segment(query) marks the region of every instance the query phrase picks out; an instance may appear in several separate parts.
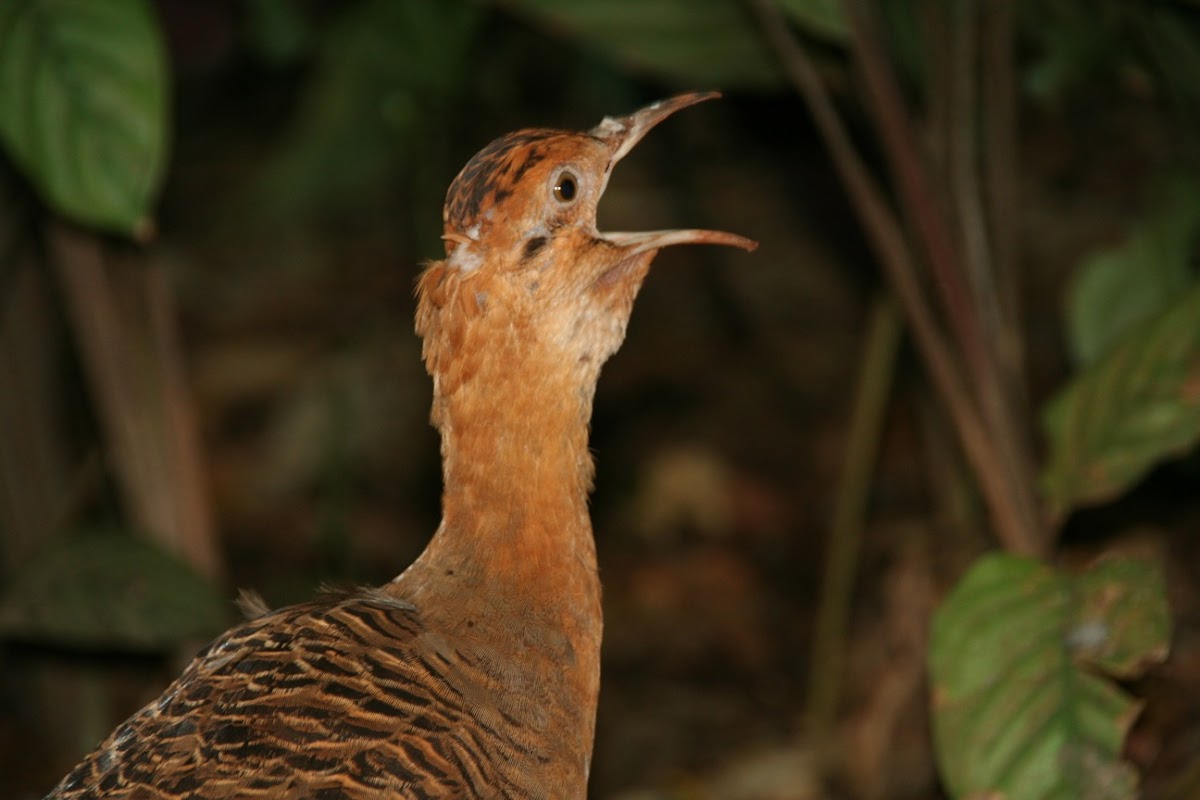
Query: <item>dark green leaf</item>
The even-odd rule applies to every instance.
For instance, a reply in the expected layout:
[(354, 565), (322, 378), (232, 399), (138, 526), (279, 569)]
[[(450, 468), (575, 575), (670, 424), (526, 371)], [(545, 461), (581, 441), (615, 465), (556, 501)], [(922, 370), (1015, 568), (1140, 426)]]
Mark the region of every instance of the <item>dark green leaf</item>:
[(302, 9), (292, 0), (244, 0), (246, 27), (251, 46), (265, 60), (274, 64), (285, 64), (293, 62), (308, 51), (312, 44), (313, 35), (312, 27)]
[[(740, 3), (727, 0), (513, 0), (511, 7), (581, 42), (618, 63), (695, 89), (771, 85), (781, 82), (780, 72), (753, 19)], [(817, 3), (792, 2), (792, 6), (812, 5), (812, 19), (830, 19), (816, 13)]]
[(1193, 2), (1190, 9), (1184, 6), (1175, 7), (1168, 4), (1154, 4), (1147, 7), (1147, 12), (1139, 18), (1141, 24), (1140, 37), (1146, 44), (1148, 60), (1156, 67), (1155, 72), (1160, 81), (1182, 105), (1189, 108), (1192, 121), (1200, 107), (1200, 14), (1200, 3)]
[(1043, 488), (1053, 512), (1061, 513), (1079, 505), (1104, 501), (1122, 492), (1160, 460), (1180, 453), (1193, 446), (1200, 437), (1200, 286), (1193, 286), (1155, 320), (1125, 338), (1118, 347), (1077, 377), (1046, 406), (1043, 418), (1049, 442), (1048, 464), (1042, 475)]
[(1114, 346), (1127, 332), (1165, 308), (1189, 286), (1193, 278), (1189, 263), (1192, 246), (1200, 232), (1200, 193), (1195, 184), (1180, 179), (1173, 183), (1155, 211), (1133, 229), (1126, 240), (1114, 248), (1093, 255), (1082, 265), (1069, 294), (1067, 309), (1069, 342), (1077, 364), (1091, 364)]
[(779, 4), (792, 19), (803, 28), (813, 34), (837, 42), (843, 42), (849, 37), (841, 0), (779, 0)]
[(291, 136), (265, 170), (261, 188), (265, 199), (256, 204), (280, 213), (335, 207), (343, 210), (375, 202), (379, 191), (391, 185), (400, 162), (423, 155), (415, 152), (417, 141), (434, 148), (436, 134), (426, 123), (440, 121), (435, 110), (457, 91), (482, 12), (476, 3), (432, 3), (427, 0), (370, 0), (347, 7), (321, 35), (315, 79), (305, 92)]
[(65, 538), (24, 568), (10, 587), (0, 607), (0, 635), (62, 646), (162, 650), (190, 638), (209, 637), (223, 630), (228, 620), (230, 606), (219, 597), (213, 586), (187, 566), (138, 537), (118, 532), (93, 532)]
[(1140, 707), (1109, 680), (1095, 673), (1096, 666), (1130, 677), (1147, 662), (1165, 657), (1169, 620), (1161, 573), (1154, 565), (1136, 561), (1106, 561), (1078, 577), (1062, 574), (1036, 560), (999, 553), (981, 559), (946, 599), (934, 620), (930, 650), (935, 738), (939, 763), (948, 789), (954, 798), (1007, 797), (1037, 800), (1104, 798), (1119, 800), (1136, 797), (1136, 773), (1119, 758), (1123, 740)]
[(1122, 9), (1131, 5), (1117, 0), (1099, 0), (1095, 2), (1022, 3), (1017, 5), (1021, 16), (1021, 28), (1030, 35), (1032, 52), (1023, 79), (1025, 91), (1035, 99), (1052, 103), (1090, 81), (1107, 83), (1129, 59), (1129, 50), (1122, 38)]
[(163, 48), (157, 27), (145, 0), (6, 0), (0, 8), (0, 136), (15, 162), (56, 210), (81, 222), (136, 235), (149, 233), (150, 204), (161, 182), (165, 162), (167, 79)]

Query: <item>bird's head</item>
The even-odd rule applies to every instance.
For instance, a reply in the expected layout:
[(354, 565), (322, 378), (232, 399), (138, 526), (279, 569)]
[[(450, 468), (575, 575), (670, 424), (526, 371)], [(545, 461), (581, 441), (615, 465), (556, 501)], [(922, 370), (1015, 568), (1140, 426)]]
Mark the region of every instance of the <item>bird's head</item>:
[[(426, 356), (433, 373), (444, 346), (429, 340), (440, 333), (460, 342), (463, 336), (448, 330), (490, 317), (498, 330), (527, 331), (562, 356), (599, 365), (620, 345), (635, 296), (658, 249), (675, 244), (723, 244), (753, 250), (757, 243), (731, 233), (703, 230), (666, 230), (631, 233), (597, 231), (597, 207), (615, 165), (657, 124), (680, 109), (720, 95), (716, 93), (691, 93), (660, 101), (622, 118), (608, 118), (586, 133), (533, 128), (509, 134), (490, 143), (467, 163), (449, 187), (443, 215), (447, 259), (433, 263), (421, 278), (418, 331), (426, 340)], [(452, 307), (454, 320), (446, 319)]]

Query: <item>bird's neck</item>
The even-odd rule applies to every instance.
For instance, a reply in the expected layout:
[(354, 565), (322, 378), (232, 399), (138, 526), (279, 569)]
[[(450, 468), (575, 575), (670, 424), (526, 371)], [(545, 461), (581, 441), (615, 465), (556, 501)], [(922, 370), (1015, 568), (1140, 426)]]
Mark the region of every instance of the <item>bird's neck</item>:
[(510, 612), (582, 635), (599, 635), (599, 589), (594, 542), (586, 504), (594, 470), (586, 439), (598, 366), (566, 364), (560, 355), (542, 351), (535, 342), (493, 337), (484, 348), (465, 347), (453, 361), (454, 371), (435, 372), (434, 422), (442, 436), (444, 483), (442, 524), (414, 569), (425, 591), (443, 590), (479, 599), (482, 604), (501, 602)]
[(486, 575), (490, 583), (514, 591), (527, 586), (559, 602), (556, 588), (581, 576), (595, 576), (595, 552), (587, 506), (593, 467), (587, 444), (590, 390), (584, 398), (579, 389), (548, 385), (547, 376), (523, 376), (516, 370), (487, 381), (487, 395), (465, 388), (452, 398), (439, 398), (444, 476), (443, 521), (436, 542), (442, 555), (469, 561), (465, 566)]
[(586, 505), (594, 471), (586, 441), (599, 365), (624, 335), (620, 318), (609, 325), (600, 344), (580, 345), (578, 307), (529, 302), (529, 285), (473, 273), (466, 276), (437, 261), (420, 278), (417, 320), (426, 365), (434, 380), (433, 422), (441, 433), (444, 476), (443, 520), (425, 552), (392, 586), (417, 608), (428, 628), (483, 671), (498, 723), (542, 731), (556, 739), (554, 758), (572, 772), (575, 789), (557, 796), (582, 796), (591, 754), (599, 681), (602, 619), (595, 547)]

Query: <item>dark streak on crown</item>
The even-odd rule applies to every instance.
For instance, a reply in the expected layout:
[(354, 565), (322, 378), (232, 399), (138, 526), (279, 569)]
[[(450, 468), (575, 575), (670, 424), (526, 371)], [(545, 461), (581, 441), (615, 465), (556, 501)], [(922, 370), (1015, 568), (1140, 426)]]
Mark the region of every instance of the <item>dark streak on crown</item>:
[(528, 171), (552, 155), (555, 147), (564, 141), (589, 135), (548, 129), (526, 129), (498, 138), (486, 146), (469, 161), (452, 183), (447, 195), (444, 222), (448, 231), (464, 234), (477, 222), (482, 214), (509, 198)]
[(555, 131), (543, 129), (531, 129), (515, 132), (494, 140), (473, 157), (463, 168), (450, 186), (447, 197), (444, 221), (448, 230), (465, 233), (484, 210), (485, 205), (490, 206), (502, 201), (511, 194), (514, 181), (513, 158), (523, 153), (528, 154), (519, 167), (518, 177), (544, 157), (544, 150), (532, 145), (553, 135)]

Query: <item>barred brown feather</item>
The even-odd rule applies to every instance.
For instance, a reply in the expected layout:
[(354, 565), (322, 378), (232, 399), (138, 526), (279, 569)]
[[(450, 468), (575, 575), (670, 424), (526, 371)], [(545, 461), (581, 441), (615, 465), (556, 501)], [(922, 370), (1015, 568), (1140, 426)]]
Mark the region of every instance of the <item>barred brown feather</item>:
[(491, 694), (496, 678), (480, 660), (457, 650), (453, 642), (428, 631), (415, 608), (376, 589), (347, 596), (326, 598), (276, 611), (244, 623), (211, 644), (160, 697), (126, 722), (52, 791), (48, 798), (275, 798), (284, 797), (359, 800), (379, 798), (478, 797), (521, 798), (553, 795), (531, 784), (516, 756), (532, 756), (533, 749), (500, 698)]

